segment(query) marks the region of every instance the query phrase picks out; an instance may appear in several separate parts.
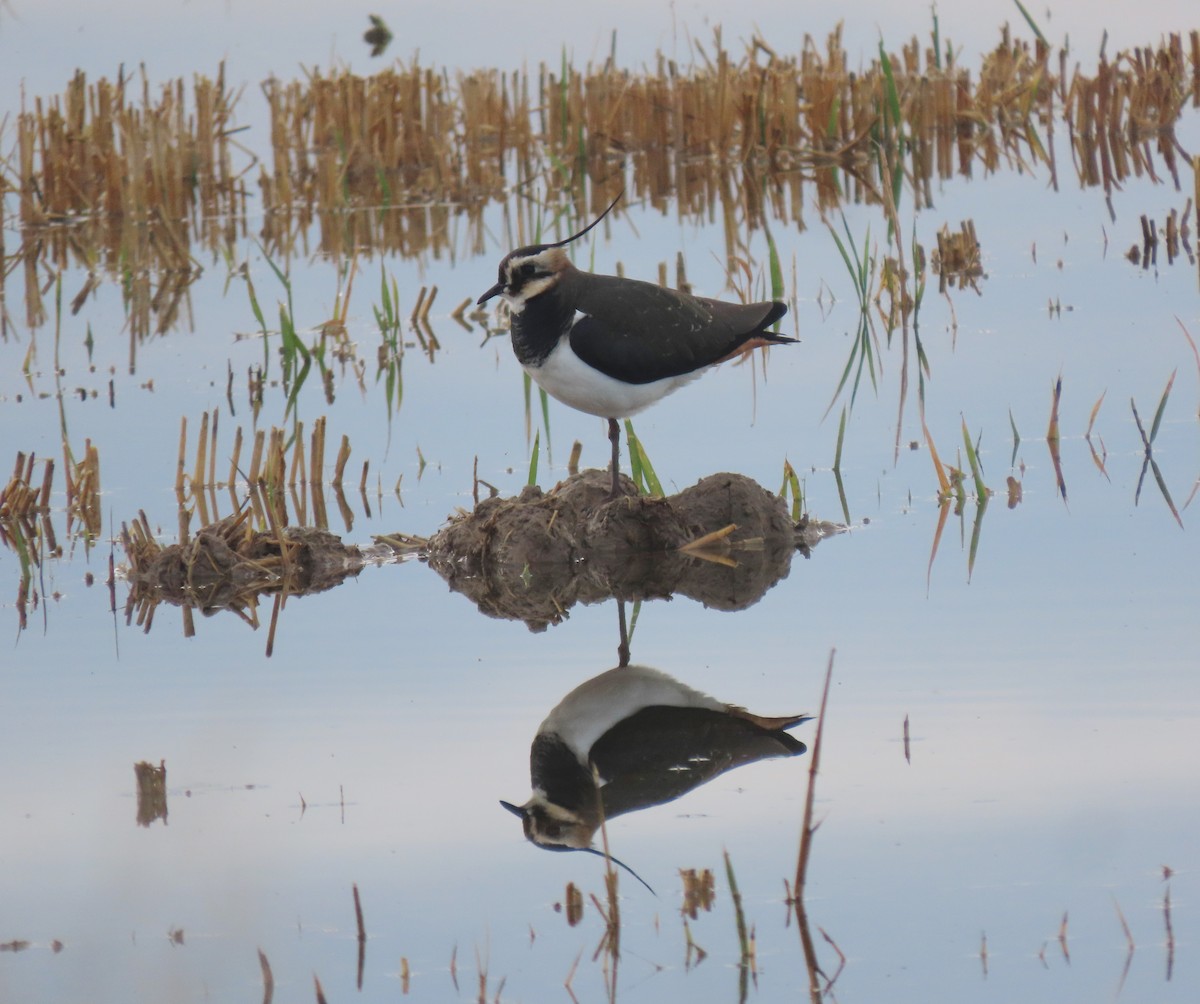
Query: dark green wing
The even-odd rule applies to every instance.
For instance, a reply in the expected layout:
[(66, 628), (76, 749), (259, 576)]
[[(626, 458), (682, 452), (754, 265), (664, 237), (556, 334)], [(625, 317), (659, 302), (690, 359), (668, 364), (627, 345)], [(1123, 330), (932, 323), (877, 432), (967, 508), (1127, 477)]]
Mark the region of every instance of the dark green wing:
[(694, 372), (724, 359), (749, 340), (757, 338), (781, 342), (793, 340), (763, 330), (786, 312), (784, 303), (735, 304), (699, 298), (645, 282), (582, 273), (577, 280), (579, 288), (572, 292), (580, 315), (570, 333), (571, 348), (586, 364), (626, 383), (641, 384)]

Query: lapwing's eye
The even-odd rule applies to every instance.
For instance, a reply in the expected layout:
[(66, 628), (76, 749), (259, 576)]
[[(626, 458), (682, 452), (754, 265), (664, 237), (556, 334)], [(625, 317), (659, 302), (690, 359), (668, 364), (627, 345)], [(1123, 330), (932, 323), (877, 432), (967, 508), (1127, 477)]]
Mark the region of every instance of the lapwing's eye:
[(523, 280), (527, 280), (532, 278), (536, 275), (537, 271), (535, 264), (531, 261), (521, 264), (516, 271), (517, 277)]

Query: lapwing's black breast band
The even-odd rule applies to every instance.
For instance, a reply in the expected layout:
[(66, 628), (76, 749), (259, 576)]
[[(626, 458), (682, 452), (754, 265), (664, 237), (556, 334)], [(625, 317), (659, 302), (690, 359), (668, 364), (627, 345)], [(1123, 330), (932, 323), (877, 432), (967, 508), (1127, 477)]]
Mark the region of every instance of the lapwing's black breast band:
[(513, 314), (510, 324), (511, 339), (515, 355), (523, 366), (539, 368), (571, 326), (575, 312), (570, 302), (554, 294), (553, 290), (526, 301), (522, 310)]
[(544, 792), (550, 802), (576, 812), (594, 807), (596, 786), (590, 771), (557, 735), (542, 733), (535, 737), (530, 749), (530, 771), (532, 785)]

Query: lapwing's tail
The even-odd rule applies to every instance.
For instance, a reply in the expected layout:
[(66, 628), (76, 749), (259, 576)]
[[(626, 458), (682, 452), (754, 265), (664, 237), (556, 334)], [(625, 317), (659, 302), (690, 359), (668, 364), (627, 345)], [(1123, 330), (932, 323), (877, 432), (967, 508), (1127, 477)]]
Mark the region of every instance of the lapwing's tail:
[(786, 730), (806, 722), (813, 720), (813, 716), (802, 715), (775, 717), (767, 717), (754, 714), (743, 708), (731, 705), (728, 711), (735, 716), (753, 724), (766, 731), (773, 732)]
[(717, 364), (736, 359), (739, 360), (743, 359), (756, 349), (777, 345), (798, 343), (799, 339), (767, 331), (762, 331), (755, 333), (739, 344), (729, 353), (717, 360)]
[[(780, 301), (771, 301), (769, 310), (760, 323), (760, 328), (765, 329), (780, 320), (787, 312), (787, 305)], [(796, 339), (775, 335), (762, 329), (763, 336), (785, 342), (796, 341)]]

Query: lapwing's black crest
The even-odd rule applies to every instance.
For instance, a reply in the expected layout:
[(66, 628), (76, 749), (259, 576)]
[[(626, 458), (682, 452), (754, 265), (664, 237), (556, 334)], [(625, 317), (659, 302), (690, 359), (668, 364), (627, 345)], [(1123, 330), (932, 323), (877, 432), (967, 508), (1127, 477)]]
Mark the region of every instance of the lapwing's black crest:
[(478, 299), (480, 305), (501, 294), (510, 307), (512, 345), (520, 365), (552, 396), (575, 409), (608, 419), (612, 451), (612, 496), (618, 495), (618, 420), (634, 415), (714, 365), (757, 347), (797, 341), (769, 330), (788, 310), (780, 300), (746, 304), (715, 300), (637, 280), (585, 272), (573, 266), (565, 247), (585, 235), (613, 210), (620, 195), (592, 223), (560, 242), (524, 246), (508, 253), (499, 265), (497, 282)]

